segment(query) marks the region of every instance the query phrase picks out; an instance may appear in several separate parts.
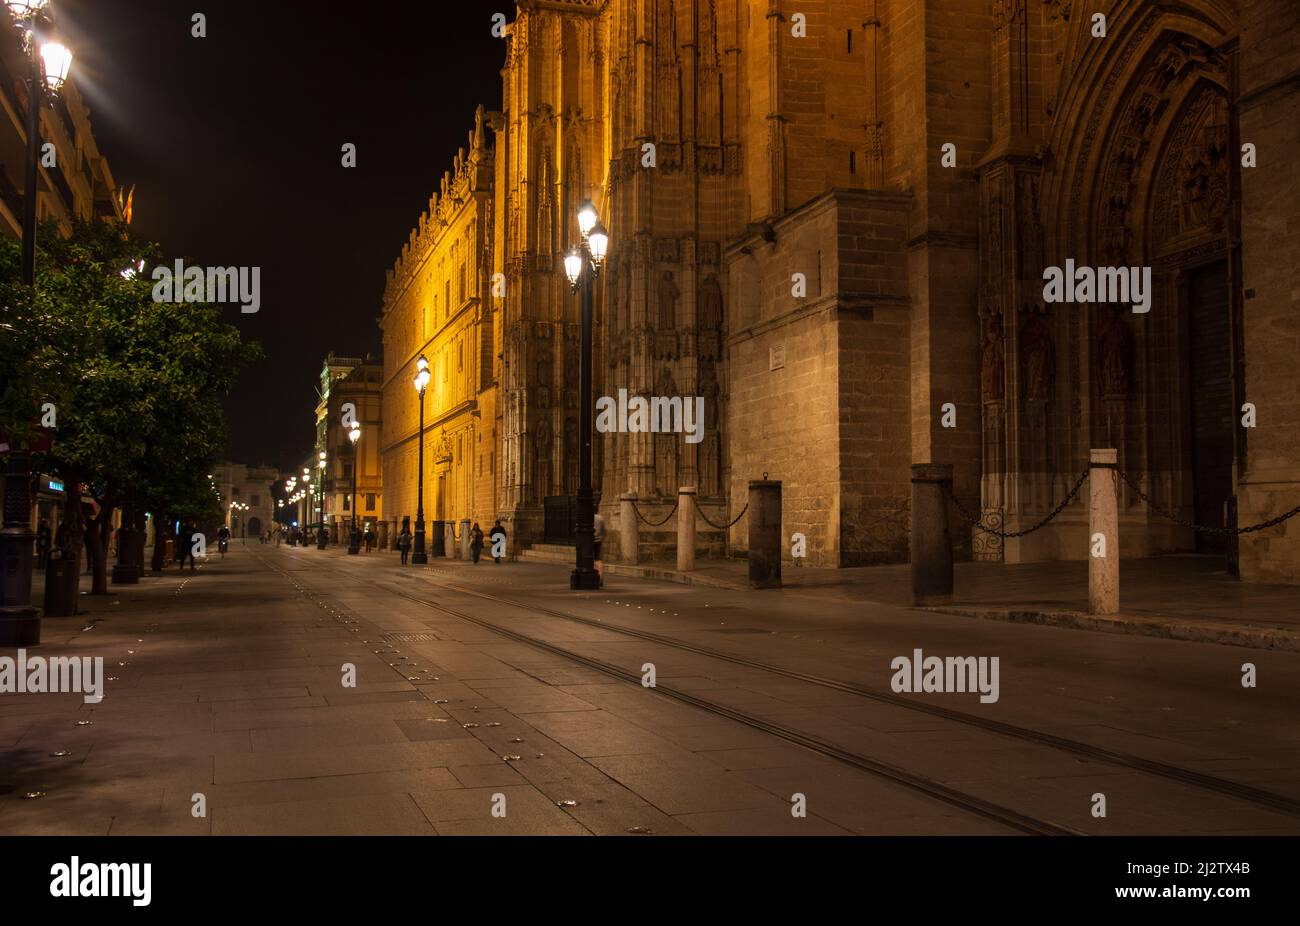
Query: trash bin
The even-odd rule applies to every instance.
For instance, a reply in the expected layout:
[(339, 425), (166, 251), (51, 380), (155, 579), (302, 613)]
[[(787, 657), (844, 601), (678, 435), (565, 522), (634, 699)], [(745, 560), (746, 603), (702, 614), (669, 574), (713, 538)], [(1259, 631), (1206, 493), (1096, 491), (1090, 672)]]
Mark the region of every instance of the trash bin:
[(165, 542), (165, 556), (164, 563), (171, 563), (174, 559), (174, 552), (175, 543), (173, 539), (167, 539)]
[(73, 616), (77, 613), (77, 597), (79, 580), (78, 563), (77, 559), (66, 555), (64, 550), (55, 547), (49, 554), (45, 573), (44, 606), (44, 615), (48, 617)]

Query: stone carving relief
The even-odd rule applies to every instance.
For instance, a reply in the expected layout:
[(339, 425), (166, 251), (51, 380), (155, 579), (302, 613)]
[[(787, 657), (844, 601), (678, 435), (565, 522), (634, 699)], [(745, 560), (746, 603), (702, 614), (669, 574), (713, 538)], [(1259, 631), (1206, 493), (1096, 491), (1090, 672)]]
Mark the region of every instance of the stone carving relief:
[(1112, 305), (1105, 310), (1098, 340), (1099, 378), (1102, 396), (1106, 398), (1117, 398), (1127, 396), (1131, 389), (1132, 375), (1133, 336), (1125, 323), (1120, 307)]
[(1022, 312), (1025, 317), (1019, 336), (1019, 347), (1021, 363), (1020, 377), (1023, 397), (1028, 400), (1046, 400), (1050, 397), (1055, 374), (1055, 352), (1051, 330), (1044, 318), (1045, 312), (1041, 305), (1024, 306)]
[(981, 398), (984, 403), (997, 402), (1003, 400), (1005, 387), (1005, 358), (1002, 331), (1002, 320), (1000, 314), (989, 313), (984, 318), (983, 327), (984, 331), (981, 352)]

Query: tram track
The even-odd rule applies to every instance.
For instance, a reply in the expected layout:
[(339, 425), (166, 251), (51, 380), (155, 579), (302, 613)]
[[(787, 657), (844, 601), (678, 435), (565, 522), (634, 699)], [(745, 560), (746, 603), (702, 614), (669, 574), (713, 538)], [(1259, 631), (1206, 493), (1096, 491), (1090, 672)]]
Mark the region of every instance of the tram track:
[[(1165, 763), (923, 702), (916, 702), (848, 682), (807, 673), (694, 644), (673, 637), (489, 593), (431, 576), (427, 580), (444, 591), (562, 620), (843, 693), (963, 725), (1215, 793), (1291, 816), (1300, 816), (1300, 801), (1272, 792)], [(652, 690), (677, 701), (755, 729), (863, 772), (1020, 832), (1035, 835), (1085, 835), (1079, 831), (1054, 821), (1041, 819), (943, 784), (924, 774), (895, 766), (810, 734), (667, 685), (657, 684)], [(356, 577), (368, 585), (517, 642), (565, 658), (610, 677), (641, 686), (641, 676), (635, 672), (474, 615), (460, 609), (365, 577)], [(401, 579), (416, 578), (403, 573)]]

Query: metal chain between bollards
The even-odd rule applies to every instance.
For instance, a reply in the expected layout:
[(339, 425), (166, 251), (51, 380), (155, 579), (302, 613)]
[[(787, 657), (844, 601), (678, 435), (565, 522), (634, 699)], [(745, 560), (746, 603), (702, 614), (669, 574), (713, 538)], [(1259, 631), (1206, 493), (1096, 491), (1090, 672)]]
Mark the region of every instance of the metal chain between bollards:
[(458, 542), (462, 539), (464, 535), (464, 530), (458, 535), (456, 531), (456, 523), (454, 520), (449, 523), (451, 523), (451, 528), (453, 540)]
[(631, 501), (634, 512), (641, 521), (649, 526), (654, 527), (661, 526), (669, 521), (676, 512), (679, 505), (680, 498), (664, 519), (658, 522), (652, 522), (647, 519), (638, 508), (635, 500)]
[(719, 525), (710, 520), (703, 510), (694, 496), (691, 496), (697, 512), (700, 516), (708, 525), (716, 530), (728, 530), (737, 523), (746, 514), (748, 507), (748, 501), (737, 516), (728, 524), (724, 526)]
[(944, 492), (962, 518), (981, 532), (1004, 538), (1014, 538), (1030, 534), (1044, 527), (1067, 507), (1089, 476), (1089, 469), (1084, 469), (1078, 478), (1062, 500), (1047, 516), (1029, 528), (1016, 531), (1002, 531), (984, 526), (979, 519), (971, 516), (964, 508), (946, 483), (943, 484)]
[(1278, 525), (1300, 513), (1300, 504), (1289, 511), (1263, 522), (1245, 527), (1216, 527), (1200, 525), (1179, 517), (1161, 506), (1144, 493), (1129, 475), (1122, 470), (1116, 469), (1117, 473), (1142, 501), (1146, 502), (1151, 509), (1165, 518), (1191, 530), (1209, 534), (1240, 535), (1264, 530)]

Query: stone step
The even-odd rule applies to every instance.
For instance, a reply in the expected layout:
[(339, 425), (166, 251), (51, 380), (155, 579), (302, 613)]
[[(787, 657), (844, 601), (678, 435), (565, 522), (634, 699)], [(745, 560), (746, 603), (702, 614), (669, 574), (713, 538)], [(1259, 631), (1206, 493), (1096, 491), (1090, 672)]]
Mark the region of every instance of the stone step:
[(562, 545), (549, 545), (543, 544), (534, 546), (521, 552), (518, 559), (525, 561), (561, 563), (574, 563), (576, 554), (574, 547)]

